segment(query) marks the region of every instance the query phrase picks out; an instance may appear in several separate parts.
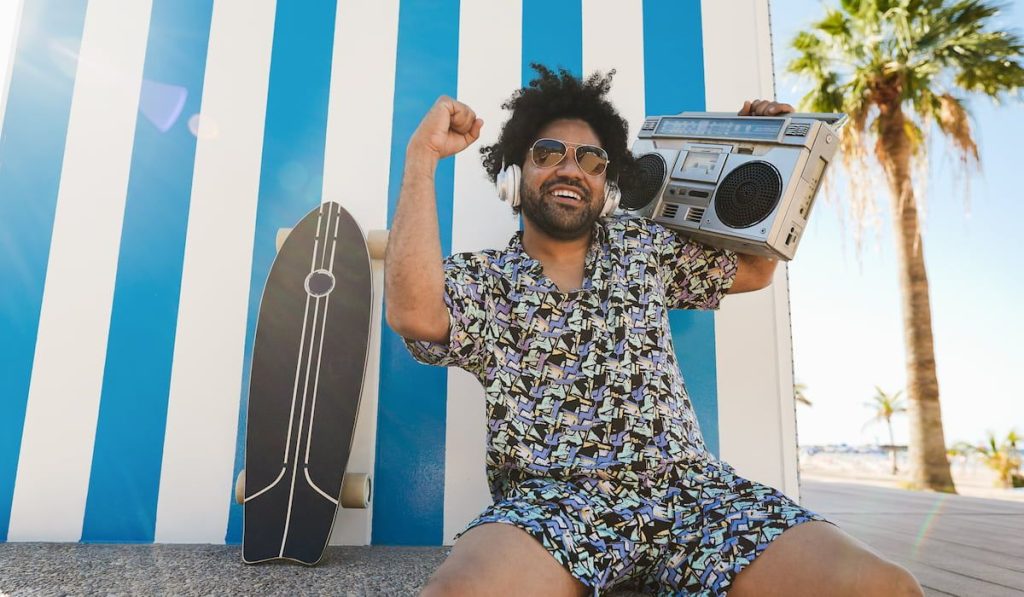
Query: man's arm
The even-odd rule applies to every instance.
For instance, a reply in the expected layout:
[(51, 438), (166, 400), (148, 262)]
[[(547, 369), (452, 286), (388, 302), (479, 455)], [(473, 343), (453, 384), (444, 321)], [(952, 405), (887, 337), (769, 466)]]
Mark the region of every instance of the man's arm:
[(735, 279), (727, 294), (736, 294), (763, 289), (771, 284), (778, 260), (765, 257), (739, 254)]
[(468, 106), (443, 95), (435, 103), (412, 136), (408, 144), (402, 186), (385, 256), (385, 312), (388, 325), (398, 334), (406, 339), (447, 342), (449, 334), (449, 315), (444, 300), (444, 275), (437, 213), (434, 175), (439, 161), (464, 149), (478, 138), (483, 123)]
[[(758, 256), (739, 254), (738, 259), (736, 277), (727, 294), (734, 294), (758, 290), (766, 287), (771, 284), (777, 263), (776, 259)], [(743, 116), (772, 116), (794, 112), (794, 107), (789, 104), (756, 99), (751, 101), (746, 101), (737, 114)]]

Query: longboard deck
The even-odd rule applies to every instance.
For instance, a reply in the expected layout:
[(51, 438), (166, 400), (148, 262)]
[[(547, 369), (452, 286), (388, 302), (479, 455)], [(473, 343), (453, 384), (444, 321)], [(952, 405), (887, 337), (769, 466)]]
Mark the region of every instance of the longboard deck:
[(313, 566), (321, 559), (330, 538), (355, 427), (366, 360), (372, 300), (371, 263), (362, 231), (350, 214), (337, 203), (327, 201), (304, 216), (284, 242), (272, 266), (261, 300), (252, 358), (246, 442), (242, 561), (252, 563), (281, 558)]

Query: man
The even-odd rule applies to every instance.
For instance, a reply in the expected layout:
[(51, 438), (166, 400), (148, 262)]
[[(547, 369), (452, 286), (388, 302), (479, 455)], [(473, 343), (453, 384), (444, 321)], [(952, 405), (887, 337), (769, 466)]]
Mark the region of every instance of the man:
[[(629, 181), (627, 126), (606, 99), (612, 73), (583, 80), (534, 65), (540, 76), (504, 105), (513, 111), (496, 144), (482, 149), (485, 167), (524, 222), (506, 249), (441, 257), (433, 177), (438, 160), (464, 150), (478, 138), (483, 123), (468, 106), (448, 97), (439, 97), (408, 142), (403, 185), (386, 256), (386, 319), (419, 362), (464, 368), (481, 380), (487, 397), (487, 476), (494, 502), (459, 535), (451, 554), (426, 585), (423, 595), (578, 595), (626, 585), (649, 591), (722, 595), (920, 595), (921, 589), (906, 570), (883, 560), (827, 522), (774, 489), (742, 478), (706, 450), (672, 347), (667, 314), (671, 308), (716, 309), (724, 294), (757, 290), (770, 284), (776, 262), (699, 245), (647, 219), (600, 215), (614, 198), (613, 180)], [(757, 100), (744, 103), (740, 115), (773, 115), (793, 111), (789, 105)]]

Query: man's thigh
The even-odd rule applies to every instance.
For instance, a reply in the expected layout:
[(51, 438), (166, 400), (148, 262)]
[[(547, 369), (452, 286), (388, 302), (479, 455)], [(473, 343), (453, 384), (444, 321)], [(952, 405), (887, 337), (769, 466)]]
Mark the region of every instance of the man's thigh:
[(422, 596), (449, 595), (561, 595), (570, 596), (587, 594), (587, 587), (574, 578), (538, 541), (520, 528), (505, 523), (488, 523), (472, 528), (459, 538), (447, 559), (431, 577), (423, 591)]
[(827, 522), (813, 521), (794, 526), (783, 533), (737, 575), (728, 593), (730, 597), (760, 596), (843, 595), (922, 595), (921, 590), (915, 579), (904, 569), (881, 558), (861, 543)]

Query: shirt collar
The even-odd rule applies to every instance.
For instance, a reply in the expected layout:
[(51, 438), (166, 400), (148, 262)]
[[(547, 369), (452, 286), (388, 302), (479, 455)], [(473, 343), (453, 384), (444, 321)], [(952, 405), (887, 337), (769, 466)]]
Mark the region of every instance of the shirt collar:
[[(585, 267), (585, 284), (588, 279), (593, 283), (596, 272), (596, 261), (599, 255), (603, 254), (608, 239), (607, 222), (606, 218), (598, 218), (593, 225), (593, 231), (592, 240), (586, 256)], [(535, 279), (543, 275), (543, 267), (539, 261), (531, 257), (526, 251), (522, 243), (523, 231), (519, 230), (510, 239), (506, 252), (511, 258), (519, 262), (521, 269), (521, 273), (528, 273)]]

